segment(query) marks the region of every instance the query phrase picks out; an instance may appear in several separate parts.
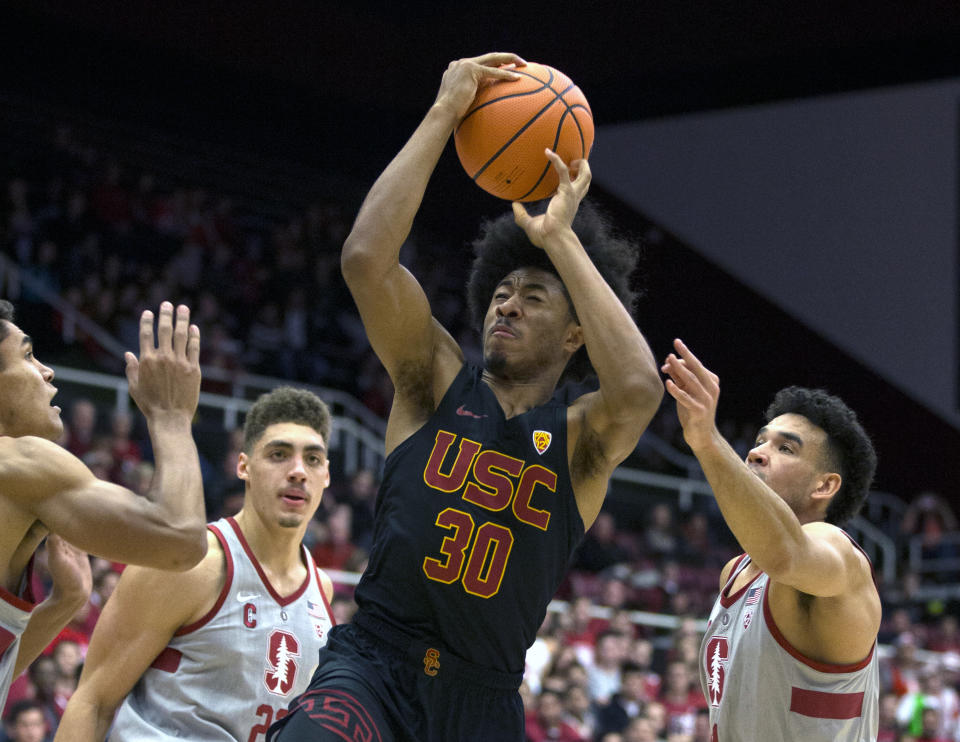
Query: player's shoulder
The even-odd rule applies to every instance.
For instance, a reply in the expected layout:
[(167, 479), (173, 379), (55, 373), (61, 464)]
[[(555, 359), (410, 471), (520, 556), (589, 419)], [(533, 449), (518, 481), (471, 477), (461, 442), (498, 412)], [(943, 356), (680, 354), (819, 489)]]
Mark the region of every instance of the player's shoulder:
[(0, 489), (7, 498), (23, 501), (36, 501), (77, 485), (93, 476), (89, 469), (74, 455), (54, 442), (35, 436), (12, 437), (0, 435)]
[(192, 624), (208, 613), (218, 600), (226, 575), (223, 552), (218, 541), (208, 537), (208, 553), (198, 564), (186, 571), (172, 571), (142, 566), (130, 565), (125, 568), (107, 607), (112, 615), (143, 622), (146, 631), (155, 630), (173, 631)]
[(869, 563), (863, 551), (856, 542), (848, 533), (838, 526), (824, 521), (807, 522), (801, 526), (806, 536), (828, 544), (842, 553), (862, 561), (867, 564)]
[(197, 564), (185, 571), (171, 571), (151, 567), (130, 565), (126, 568), (121, 578), (121, 582), (149, 587), (161, 592), (187, 599), (198, 595), (203, 596), (213, 589), (219, 590), (227, 571), (225, 554), (220, 541), (209, 529), (207, 535), (208, 552)]
[(317, 567), (316, 572), (318, 584), (320, 590), (326, 598), (328, 602), (332, 602), (334, 595), (334, 586), (332, 580), (326, 571)]
[(73, 457), (70, 453), (56, 444), (46, 439), (36, 436), (0, 436), (0, 464), (20, 458), (34, 458), (44, 455), (57, 455), (61, 453)]
[(744, 554), (740, 554), (730, 559), (726, 564), (725, 564), (720, 573), (719, 584), (721, 590), (723, 589), (737, 565), (746, 555)]

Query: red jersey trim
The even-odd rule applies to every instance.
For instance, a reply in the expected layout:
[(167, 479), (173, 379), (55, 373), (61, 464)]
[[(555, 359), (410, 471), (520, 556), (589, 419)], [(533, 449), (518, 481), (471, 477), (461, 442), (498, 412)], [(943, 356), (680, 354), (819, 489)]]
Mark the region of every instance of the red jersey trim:
[(805, 716), (826, 719), (847, 719), (858, 718), (862, 712), (864, 693), (830, 693), (792, 687), (790, 711), (798, 713)]
[(0, 627), (0, 657), (2, 657), (18, 637), (3, 627)]
[(20, 580), (20, 584), (25, 586), (23, 590), (24, 597), (21, 597), (0, 586), (0, 599), (19, 610), (30, 613), (36, 605), (32, 591), (32, 567), (34, 558), (32, 555)]
[(182, 627), (172, 635), (176, 637), (185, 635), (197, 630), (202, 627), (215, 617), (225, 601), (231, 587), (234, 574), (234, 565), (232, 555), (223, 535), (217, 527), (211, 524), (206, 527), (215, 535), (220, 544), (226, 559), (226, 573), (224, 583), (216, 602), (205, 615), (193, 623)]
[(320, 570), (313, 559), (308, 550), (304, 550), (309, 561), (309, 569), (313, 570), (318, 592), (319, 592), (332, 627), (338, 624), (332, 611), (332, 608), (323, 588), (323, 584), (320, 578)]
[[(283, 607), (299, 599), (309, 586), (311, 578), (310, 562), (304, 556), (304, 562), (307, 569), (306, 578), (300, 587), (293, 593), (285, 598), (280, 596), (273, 587), (263, 570), (235, 519), (231, 516), (226, 519), (234, 531), (243, 549), (268, 592), (278, 605)], [(306, 555), (307, 549), (301, 545), (301, 552)]]
[(183, 654), (178, 650), (167, 646), (154, 660), (151, 664), (150, 668), (159, 670), (164, 672), (173, 673), (178, 669)]
[(721, 605), (725, 608), (729, 608), (741, 598), (746, 591), (763, 573), (761, 572), (747, 583), (739, 590), (735, 593), (731, 595), (727, 594), (739, 574), (739, 570), (747, 554), (743, 554), (737, 559), (729, 576), (728, 581), (720, 595), (720, 599)]
[[(781, 647), (793, 657), (799, 661), (815, 670), (826, 673), (849, 673), (861, 670), (868, 666), (876, 650), (876, 641), (867, 656), (861, 661), (853, 664), (843, 665), (820, 662), (807, 657), (791, 645), (781, 632), (775, 622), (769, 604), (769, 583), (764, 587), (763, 604), (763, 615), (768, 628), (771, 634)], [(847, 718), (845, 717), (823, 717), (827, 718)]]

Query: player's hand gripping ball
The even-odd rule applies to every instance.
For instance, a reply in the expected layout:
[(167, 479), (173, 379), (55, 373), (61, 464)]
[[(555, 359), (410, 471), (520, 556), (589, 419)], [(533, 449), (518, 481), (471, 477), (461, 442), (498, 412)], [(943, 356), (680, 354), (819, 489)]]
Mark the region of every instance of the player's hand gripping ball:
[(594, 129), (591, 109), (582, 91), (564, 74), (549, 66), (530, 62), (514, 69), (522, 78), (515, 81), (497, 81), (481, 86), (474, 101), (454, 132), (456, 151), (467, 174), (483, 189), (497, 197), (513, 201), (536, 201), (550, 196), (558, 189), (558, 175), (544, 153), (545, 148), (553, 150), (567, 163), (588, 157), (593, 143)]

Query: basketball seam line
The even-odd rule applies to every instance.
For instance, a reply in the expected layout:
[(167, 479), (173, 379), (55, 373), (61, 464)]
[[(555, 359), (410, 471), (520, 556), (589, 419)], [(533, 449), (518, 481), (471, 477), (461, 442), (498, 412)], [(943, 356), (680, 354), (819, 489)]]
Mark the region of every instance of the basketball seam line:
[(540, 92), (547, 88), (552, 89), (552, 83), (554, 79), (554, 74), (551, 68), (544, 66), (544, 69), (547, 71), (548, 77), (546, 81), (541, 80), (532, 74), (519, 70), (515, 70), (516, 74), (520, 74), (526, 77), (541, 83), (541, 87), (532, 91), (528, 91), (524, 93), (517, 93), (501, 96), (478, 106), (467, 113), (461, 121), (459, 126), (470, 116), (477, 111), (495, 102), (508, 99), (514, 97), (520, 97), (531, 94)]
[[(572, 108), (571, 104), (567, 104), (563, 99), (564, 95), (576, 86), (572, 84), (559, 93), (548, 86), (546, 87), (554, 94), (554, 98), (530, 119), (496, 152), (488, 160), (472, 177), (474, 181), (520, 136), (552, 106), (559, 100), (566, 109), (560, 120), (561, 124), (566, 116), (570, 112)], [(522, 198), (529, 194), (532, 190), (520, 197)], [(538, 182), (544, 177), (542, 173)], [(560, 128), (558, 125), (558, 132)]]

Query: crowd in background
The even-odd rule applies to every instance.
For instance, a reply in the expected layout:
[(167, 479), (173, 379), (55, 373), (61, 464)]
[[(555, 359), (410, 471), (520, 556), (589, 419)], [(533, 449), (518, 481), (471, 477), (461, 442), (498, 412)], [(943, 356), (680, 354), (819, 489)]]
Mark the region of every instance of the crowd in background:
[[(339, 272), (339, 247), (347, 230), (351, 204), (323, 201), (284, 219), (264, 217), (198, 184), (160, 183), (150, 173), (129, 171), (117, 160), (78, 141), (69, 128), (61, 126), (48, 144), (1, 164), (0, 249), (30, 278), (67, 301), (130, 348), (136, 348), (138, 313), (170, 297), (188, 303), (203, 334), (202, 364), (228, 371), (242, 370), (338, 388), (359, 398), (377, 415), (385, 416), (393, 393), (388, 378), (370, 351)], [(738, 552), (713, 505), (703, 497), (682, 511), (673, 497), (639, 502), (626, 527), (611, 510), (602, 512), (582, 543), (558, 596), (568, 608), (548, 615), (529, 653), (523, 688), (528, 740), (598, 740), (604, 742), (707, 742), (710, 737), (697, 668), (700, 622), (712, 606), (722, 565)], [(883, 598), (881, 742), (960, 741), (960, 632), (956, 598), (922, 599), (922, 582), (957, 583), (956, 574), (922, 575), (906, 571), (897, 586), (881, 585)], [(123, 567), (94, 558), (94, 591), (88, 604), (13, 687), (4, 713), (6, 738), (23, 742), (51, 734), (74, 687), (93, 626)], [(144, 493), (152, 478), (152, 454), (139, 417), (80, 397), (64, 402), (64, 444), (99, 476)], [(307, 544), (320, 566), (334, 571), (361, 572), (370, 546), (378, 472), (337, 473), (307, 534)], [(65, 333), (63, 314), (53, 310), (25, 281), (17, 301), (36, 318), (29, 326), (41, 358), (80, 359), (110, 373), (120, 373), (119, 361), (86, 332)], [(475, 358), (479, 350), (464, 320), (461, 286), (431, 251), (430, 239), (405, 247), (440, 319)], [(236, 513), (243, 501), (243, 484), (234, 475), (241, 431), (219, 430), (217, 445), (201, 446), (209, 518)], [(926, 555), (954, 559), (957, 550), (942, 536), (957, 529), (956, 516), (945, 499), (929, 492), (911, 502), (892, 536), (920, 535)], [(684, 474), (673, 461), (642, 442), (630, 464), (652, 471)], [(678, 451), (684, 448), (674, 412), (665, 408), (650, 430)], [(754, 430), (741, 421), (723, 421), (720, 429), (741, 454), (750, 448)], [(348, 621), (354, 606), (349, 581), (338, 581), (334, 608), (338, 621)], [(637, 611), (678, 617), (674, 628), (664, 628), (637, 619)], [(35, 564), (35, 591), (42, 596), (49, 587), (42, 549)], [(205, 391), (227, 391), (226, 383), (211, 378), (204, 381)]]

